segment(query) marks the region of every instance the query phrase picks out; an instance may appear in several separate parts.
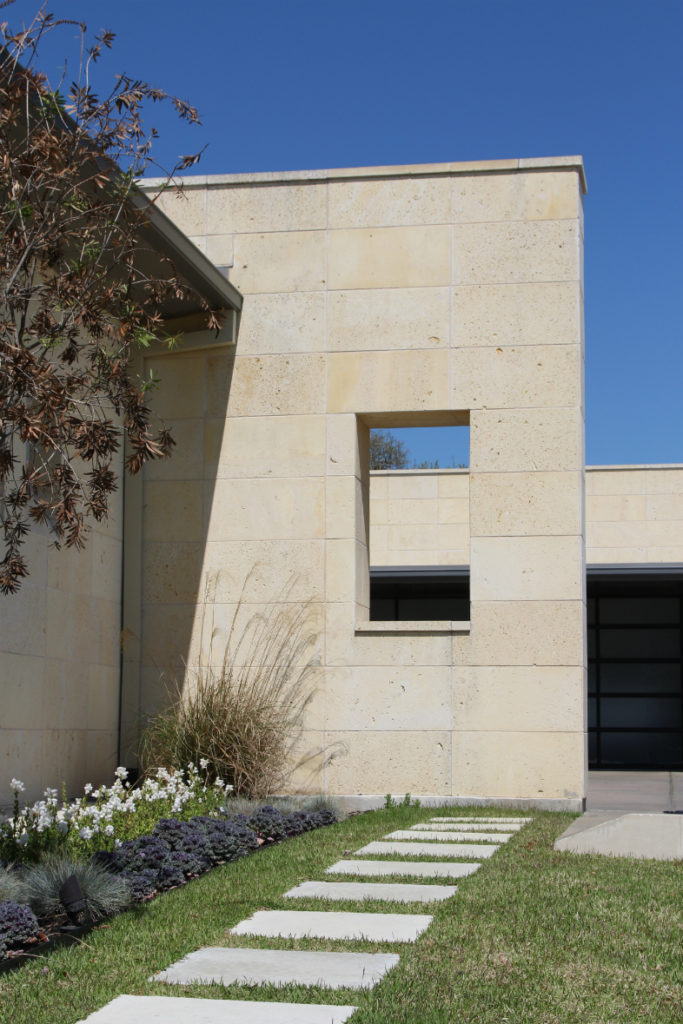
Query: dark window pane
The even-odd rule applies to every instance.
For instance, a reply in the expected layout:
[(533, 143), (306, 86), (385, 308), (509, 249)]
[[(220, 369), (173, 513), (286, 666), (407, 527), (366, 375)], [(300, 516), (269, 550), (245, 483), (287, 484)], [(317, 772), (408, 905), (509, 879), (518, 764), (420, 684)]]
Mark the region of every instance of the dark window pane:
[(657, 766), (680, 765), (683, 760), (683, 742), (679, 734), (646, 732), (638, 733), (615, 733), (603, 732), (601, 738), (601, 765), (630, 765)]
[(593, 728), (597, 725), (596, 702), (596, 698), (588, 698), (588, 727)]
[(680, 619), (680, 605), (679, 598), (673, 597), (621, 597), (609, 598), (605, 597), (600, 599), (599, 612), (601, 625), (634, 624), (640, 625), (655, 624), (672, 624), (677, 625)]
[(594, 764), (597, 760), (597, 733), (591, 732), (588, 736), (588, 752), (589, 764)]
[(612, 629), (600, 629), (600, 657), (621, 658), (663, 658), (680, 656), (680, 631), (676, 629), (642, 629), (633, 628), (620, 630)]
[(681, 668), (679, 663), (658, 664), (616, 663), (603, 663), (600, 669), (600, 690), (603, 694), (613, 692), (639, 693), (658, 692), (681, 694)]
[(589, 695), (596, 692), (598, 673), (596, 664), (593, 662), (588, 665), (587, 678), (588, 691)]
[(588, 658), (595, 658), (597, 653), (596, 634), (596, 630), (593, 628), (588, 628)]
[(442, 597), (411, 597), (398, 599), (398, 619), (403, 621), (440, 620), (469, 620), (469, 602), (457, 599)]
[(600, 701), (600, 727), (643, 728), (681, 728), (681, 703), (678, 697), (663, 697), (659, 698), (647, 697), (603, 697)]
[(587, 602), (587, 621), (590, 625), (595, 624), (596, 618), (596, 598), (589, 598)]
[(395, 609), (395, 601), (390, 598), (380, 598), (372, 597), (371, 602), (370, 619), (378, 621), (394, 621), (396, 612)]

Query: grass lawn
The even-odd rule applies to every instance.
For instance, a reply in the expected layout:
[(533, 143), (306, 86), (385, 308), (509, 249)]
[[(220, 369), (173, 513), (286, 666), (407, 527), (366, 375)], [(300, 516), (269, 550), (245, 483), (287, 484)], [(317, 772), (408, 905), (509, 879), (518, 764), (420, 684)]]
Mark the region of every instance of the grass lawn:
[[(119, 994), (165, 994), (220, 998), (254, 998), (358, 1005), (353, 1024), (665, 1024), (680, 1024), (683, 1014), (683, 968), (681, 958), (682, 864), (553, 853), (552, 843), (574, 816), (541, 812), (473, 876), (459, 880), (456, 897), (441, 904), (346, 903), (281, 899), (283, 891), (302, 881), (322, 879), (325, 868), (367, 842), (440, 813), (427, 808), (398, 808), (365, 814), (266, 849), (160, 897), (143, 908), (120, 916), (88, 935), (81, 946), (63, 949), (0, 978), (0, 1024), (74, 1024)], [(363, 991), (268, 987), (261, 990), (212, 986), (173, 987), (148, 982), (149, 975), (203, 945), (229, 945), (268, 947), (397, 951), (402, 961), (375, 989)], [(272, 940), (228, 936), (227, 929), (262, 908), (369, 910), (435, 914), (431, 928), (414, 944)], [(491, 809), (452, 812), (492, 815)]]

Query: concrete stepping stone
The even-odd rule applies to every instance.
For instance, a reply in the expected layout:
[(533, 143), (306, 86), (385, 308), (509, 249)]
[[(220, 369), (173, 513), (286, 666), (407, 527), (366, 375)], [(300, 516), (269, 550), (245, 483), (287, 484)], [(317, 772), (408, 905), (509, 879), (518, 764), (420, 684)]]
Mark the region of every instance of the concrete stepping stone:
[(419, 833), (409, 830), (397, 830), (385, 836), (384, 839), (432, 840), (443, 841), (452, 840), (458, 842), (473, 842), (480, 841), (505, 843), (511, 838), (513, 834), (478, 832), (457, 832), (423, 831)]
[(167, 996), (135, 996), (123, 995), (113, 1000), (104, 1007), (87, 1017), (81, 1024), (159, 1024), (186, 1024), (190, 1021), (194, 1024), (343, 1024), (357, 1008), (349, 1006), (193, 998), (182, 998)]
[(466, 823), (470, 825), (481, 823), (493, 823), (508, 824), (508, 822), (523, 824), (527, 824), (533, 822), (533, 818), (526, 818), (516, 817), (506, 818), (501, 816), (488, 818), (480, 817), (475, 818), (463, 816), (455, 817), (442, 817), (436, 816), (429, 821), (438, 822), (449, 823), (453, 822)]
[(164, 971), (158, 973), (151, 980), (183, 985), (216, 982), (223, 985), (237, 983), (245, 985), (271, 984), (276, 985), (296, 984), (329, 988), (372, 988), (393, 967), (399, 962), (399, 955), (390, 953), (329, 952), (207, 947), (190, 954)]
[(312, 881), (303, 883), (283, 894), (288, 898), (316, 898), (334, 900), (364, 900), (368, 899), (404, 902), (430, 902), (448, 899), (457, 892), (457, 886), (408, 884), (402, 883), (326, 882), (322, 881)]
[[(433, 821), (428, 823), (422, 823), (411, 826), (411, 832), (432, 831), (451, 832), (467, 832), (477, 827), (477, 822), (472, 822), (467, 824), (458, 822), (437, 822)], [(510, 822), (505, 824), (489, 823), (484, 823), (484, 827), (489, 831), (516, 833), (525, 826)]]
[(432, 920), (430, 915), (309, 911), (265, 911), (256, 912), (251, 918), (241, 922), (230, 930), (232, 935), (253, 935), (267, 937), (345, 939), (365, 939), (370, 941), (413, 942), (428, 927)]
[(499, 849), (499, 845), (489, 844), (434, 842), (380, 841), (374, 841), (356, 851), (356, 855), (379, 855), (396, 854), (410, 856), (460, 857), (476, 857), (489, 858)]
[(384, 861), (376, 860), (354, 860), (350, 859), (338, 861), (330, 867), (325, 869), (325, 873), (383, 877), (395, 875), (430, 878), (436, 877), (455, 878), (466, 877), (475, 873), (481, 865), (477, 863), (451, 862)]

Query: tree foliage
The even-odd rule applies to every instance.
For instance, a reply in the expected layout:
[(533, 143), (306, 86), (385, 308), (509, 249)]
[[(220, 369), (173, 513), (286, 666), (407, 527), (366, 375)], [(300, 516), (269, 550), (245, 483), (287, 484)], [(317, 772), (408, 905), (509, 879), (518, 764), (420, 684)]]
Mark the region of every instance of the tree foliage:
[[(114, 40), (111, 32), (102, 32), (87, 46), (85, 25), (79, 25), (81, 40), (76, 78), (55, 88), (36, 67), (45, 35), (70, 22), (58, 21), (42, 7), (30, 25), (17, 31), (0, 22), (0, 521), (5, 554), (0, 563), (0, 591), (15, 592), (29, 571), (21, 546), (32, 524), (43, 523), (57, 544), (83, 547), (90, 521), (107, 517), (109, 498), (117, 483), (112, 460), (126, 438), (128, 443), (127, 470), (137, 473), (147, 460), (168, 455), (174, 442), (166, 429), (153, 429), (145, 397), (148, 383), (131, 376), (129, 359), (134, 348), (148, 345), (161, 331), (163, 303), (185, 299), (191, 291), (180, 281), (170, 260), (141, 259), (140, 230), (148, 216), (144, 203), (134, 202), (135, 182), (152, 162), (151, 144), (156, 132), (145, 132), (142, 115), (146, 104), (167, 101), (186, 122), (198, 122), (195, 108), (141, 81), (120, 75), (106, 96), (96, 94), (91, 84), (93, 65)], [(207, 326), (218, 326), (206, 303), (193, 296), (207, 312)], [(185, 157), (171, 173), (191, 165), (198, 157)]]
[(370, 433), (370, 470), (392, 470), (408, 468), (409, 451), (405, 444), (387, 430), (372, 429)]

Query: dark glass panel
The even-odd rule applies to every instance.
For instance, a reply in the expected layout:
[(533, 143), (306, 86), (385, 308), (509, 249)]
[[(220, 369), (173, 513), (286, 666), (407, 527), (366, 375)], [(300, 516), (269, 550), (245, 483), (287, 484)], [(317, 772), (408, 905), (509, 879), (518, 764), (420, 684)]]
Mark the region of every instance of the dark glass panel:
[(380, 621), (394, 621), (396, 612), (395, 607), (395, 601), (391, 598), (382, 598), (371, 596), (370, 619)]
[(680, 764), (683, 760), (683, 742), (680, 735), (669, 733), (635, 732), (603, 732), (601, 736), (601, 765), (623, 765), (650, 766)]
[(680, 620), (680, 600), (675, 597), (604, 597), (600, 599), (599, 611), (601, 625), (626, 625), (630, 624), (641, 625), (656, 624), (661, 625), (670, 624), (677, 625)]
[(676, 697), (603, 697), (600, 701), (600, 718), (601, 728), (680, 728), (682, 716), (680, 699)]
[(588, 728), (595, 728), (597, 724), (597, 720), (596, 699), (589, 697), (588, 700)]
[(602, 663), (600, 670), (600, 690), (603, 694), (613, 692), (640, 693), (657, 692), (681, 694), (681, 665), (677, 662), (670, 663)]
[(611, 629), (600, 629), (600, 653), (602, 658), (671, 658), (680, 656), (680, 631), (676, 629), (645, 629), (632, 628), (623, 630)]

